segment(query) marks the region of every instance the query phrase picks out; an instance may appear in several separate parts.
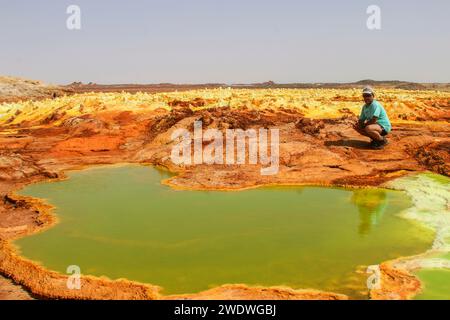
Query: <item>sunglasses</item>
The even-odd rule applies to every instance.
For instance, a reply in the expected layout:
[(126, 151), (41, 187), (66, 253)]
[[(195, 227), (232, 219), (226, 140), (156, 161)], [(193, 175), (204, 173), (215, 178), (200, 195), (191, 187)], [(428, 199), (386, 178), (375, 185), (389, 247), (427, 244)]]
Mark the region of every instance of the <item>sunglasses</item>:
[(372, 97), (372, 95), (370, 94), (363, 94), (363, 97)]

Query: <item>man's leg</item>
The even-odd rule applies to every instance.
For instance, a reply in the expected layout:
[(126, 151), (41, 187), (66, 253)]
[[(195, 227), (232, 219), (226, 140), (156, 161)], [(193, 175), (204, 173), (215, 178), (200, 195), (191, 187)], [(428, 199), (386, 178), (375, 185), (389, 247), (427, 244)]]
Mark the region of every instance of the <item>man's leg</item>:
[(370, 124), (365, 127), (364, 130), (367, 136), (371, 138), (376, 141), (384, 141), (384, 139), (381, 135), (381, 133), (383, 129), (379, 124)]
[(366, 131), (364, 130), (366, 129), (358, 126), (356, 126), (354, 127), (355, 131), (356, 131), (360, 134), (364, 136), (370, 137)]

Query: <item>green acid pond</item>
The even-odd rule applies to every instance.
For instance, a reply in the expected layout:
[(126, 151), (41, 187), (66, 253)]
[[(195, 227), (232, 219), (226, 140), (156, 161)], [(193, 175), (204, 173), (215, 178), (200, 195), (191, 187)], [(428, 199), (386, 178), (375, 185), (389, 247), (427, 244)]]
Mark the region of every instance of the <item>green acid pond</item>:
[(414, 298), (417, 300), (449, 300), (450, 296), (450, 270), (446, 269), (424, 269), (417, 272), (416, 275), (418, 276), (422, 283), (423, 288), (421, 293)]
[(310, 187), (274, 187), (232, 192), (210, 191), (178, 191), (161, 184), (162, 179), (170, 177), (169, 173), (145, 166), (126, 165), (100, 167), (70, 172), (68, 180), (33, 184), (23, 189), (20, 194), (44, 199), (55, 207), (54, 213), (59, 217), (59, 223), (43, 232), (20, 239), (15, 242), (23, 256), (41, 263), (49, 269), (65, 273), (69, 265), (79, 265), (83, 274), (129, 279), (161, 286), (165, 294), (196, 292), (227, 283), (241, 283), (266, 286), (285, 285), (295, 288), (310, 288), (344, 293), (356, 298), (367, 297), (365, 267), (393, 258), (421, 253), (431, 246), (434, 234), (417, 223), (401, 218), (397, 214), (411, 205), (410, 200), (403, 192), (380, 189), (349, 189)]
[(418, 222), (428, 227), (436, 232), (432, 250), (425, 255), (413, 258), (415, 265), (421, 266), (415, 273), (422, 282), (422, 292), (414, 298), (417, 299), (442, 299), (446, 300), (450, 299), (450, 187), (450, 178), (432, 173), (422, 173), (422, 174), (407, 176), (394, 180), (389, 183), (389, 187), (394, 189), (405, 190), (412, 200), (413, 205), (402, 213), (404, 217)]

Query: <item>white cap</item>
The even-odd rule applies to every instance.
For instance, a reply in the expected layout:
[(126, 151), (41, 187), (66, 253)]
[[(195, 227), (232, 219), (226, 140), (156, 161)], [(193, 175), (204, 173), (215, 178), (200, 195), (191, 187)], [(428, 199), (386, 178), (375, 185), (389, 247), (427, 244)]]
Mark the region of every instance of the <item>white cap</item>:
[(363, 95), (365, 94), (369, 94), (374, 95), (374, 92), (372, 88), (370, 87), (365, 87), (363, 90)]

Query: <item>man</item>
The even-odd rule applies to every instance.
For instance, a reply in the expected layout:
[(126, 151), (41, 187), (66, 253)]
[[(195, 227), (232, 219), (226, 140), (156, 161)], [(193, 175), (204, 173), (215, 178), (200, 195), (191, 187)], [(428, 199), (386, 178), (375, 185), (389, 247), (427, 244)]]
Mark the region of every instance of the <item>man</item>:
[(375, 98), (374, 91), (369, 87), (363, 88), (363, 96), (365, 104), (362, 108), (359, 120), (355, 123), (354, 128), (360, 134), (371, 138), (370, 146), (375, 149), (382, 149), (388, 142), (385, 136), (391, 131), (391, 124), (384, 108)]

